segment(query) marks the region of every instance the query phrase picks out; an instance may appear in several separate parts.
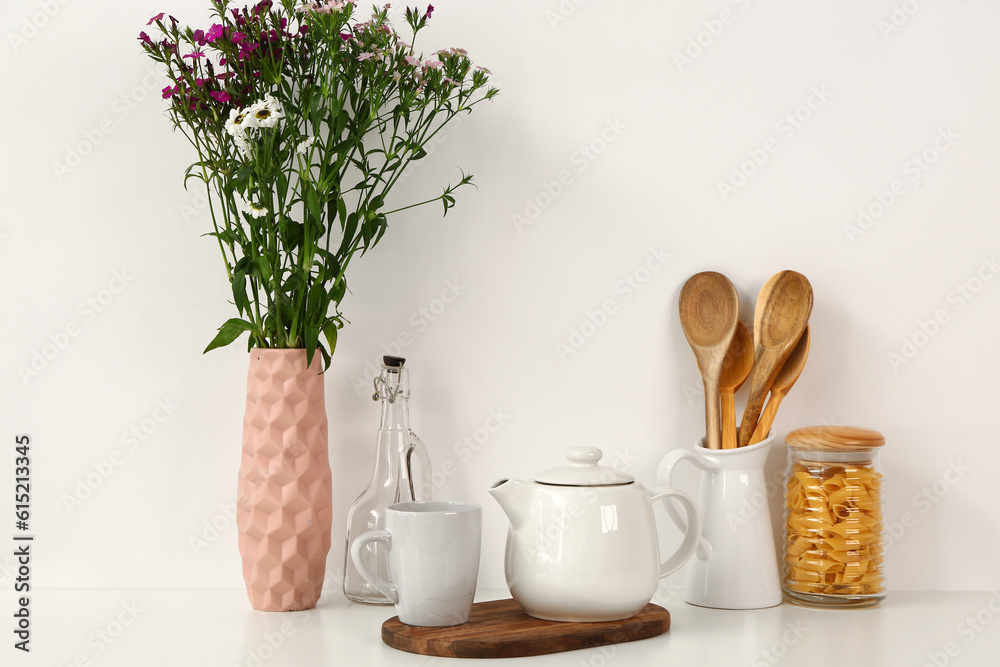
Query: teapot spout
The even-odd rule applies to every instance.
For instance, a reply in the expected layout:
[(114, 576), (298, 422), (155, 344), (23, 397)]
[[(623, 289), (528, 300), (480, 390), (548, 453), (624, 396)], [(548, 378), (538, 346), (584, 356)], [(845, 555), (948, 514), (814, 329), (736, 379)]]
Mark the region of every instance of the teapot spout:
[(519, 480), (504, 478), (497, 481), (490, 487), (489, 492), (498, 502), (510, 521), (515, 530), (519, 529), (528, 513), (531, 497), (531, 485)]

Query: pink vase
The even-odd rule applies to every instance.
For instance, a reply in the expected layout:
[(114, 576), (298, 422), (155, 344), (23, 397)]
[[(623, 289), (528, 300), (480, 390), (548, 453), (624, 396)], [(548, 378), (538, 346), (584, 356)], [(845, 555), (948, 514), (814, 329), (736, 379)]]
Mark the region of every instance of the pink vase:
[(332, 492), (331, 471), (328, 458), (327, 429), (321, 355), (317, 353), (307, 369), (305, 351), (301, 349), (254, 349), (250, 354), (237, 506), (237, 520), (242, 567), (248, 595), (253, 608), (265, 611), (288, 611), (309, 609), (315, 606), (321, 594), (327, 555), (331, 546)]

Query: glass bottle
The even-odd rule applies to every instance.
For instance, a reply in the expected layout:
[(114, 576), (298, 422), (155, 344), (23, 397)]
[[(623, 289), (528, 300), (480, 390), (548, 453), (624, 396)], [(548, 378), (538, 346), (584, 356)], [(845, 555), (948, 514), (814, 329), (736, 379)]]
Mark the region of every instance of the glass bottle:
[[(384, 529), (386, 507), (399, 502), (431, 499), (430, 464), (426, 448), (409, 426), (408, 401), (410, 394), (408, 369), (404, 368), (405, 358), (384, 355), (380, 377), (374, 379), (375, 392), (372, 399), (381, 401), (381, 415), (373, 476), (367, 488), (352, 505), (348, 516), (344, 576), (344, 594), (353, 601), (377, 604), (391, 604), (389, 599), (370, 585), (359, 573), (350, 556), (350, 545), (355, 538), (365, 532)], [(383, 543), (371, 542), (361, 551), (370, 571), (383, 580), (388, 579), (388, 558)], [(418, 456), (420, 476), (415, 480), (411, 463), (414, 455)]]
[(886, 590), (883, 564), (884, 552), (882, 505), (882, 473), (879, 454), (886, 439), (878, 431), (848, 426), (818, 426), (797, 429), (786, 436), (788, 459), (785, 504), (785, 555), (783, 589), (790, 602), (811, 606), (854, 608), (875, 606), (885, 598)]

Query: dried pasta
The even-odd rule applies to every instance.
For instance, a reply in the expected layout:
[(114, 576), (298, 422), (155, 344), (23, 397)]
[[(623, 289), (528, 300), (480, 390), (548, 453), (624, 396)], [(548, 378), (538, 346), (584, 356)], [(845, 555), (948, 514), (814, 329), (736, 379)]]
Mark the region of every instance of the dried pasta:
[(786, 512), (784, 586), (789, 591), (814, 594), (848, 596), (880, 594), (884, 592), (881, 501), (882, 474), (866, 466), (799, 461), (794, 463), (786, 485)]

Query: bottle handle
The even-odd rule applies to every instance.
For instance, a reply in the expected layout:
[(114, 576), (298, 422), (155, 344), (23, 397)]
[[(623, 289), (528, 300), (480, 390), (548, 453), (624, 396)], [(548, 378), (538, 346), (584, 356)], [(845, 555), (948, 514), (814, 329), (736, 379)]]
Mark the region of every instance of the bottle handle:
[[(404, 458), (405, 472), (408, 482), (411, 499), (424, 501), (433, 499), (433, 490), (430, 459), (426, 447), (416, 434), (410, 429), (409, 434), (410, 440)], [(420, 482), (415, 484), (414, 480), (412, 458), (416, 454), (420, 464)]]
[(369, 543), (378, 541), (384, 542), (386, 551), (390, 550), (392, 542), (391, 534), (388, 530), (368, 531), (356, 538), (350, 548), (351, 557), (356, 568), (363, 578), (377, 590), (387, 597), (394, 604), (399, 604), (398, 588), (390, 581), (380, 579), (371, 572), (363, 561), (361, 552)]
[[(663, 487), (674, 488), (673, 475), (677, 465), (681, 460), (686, 460), (705, 472), (714, 472), (721, 467), (717, 462), (705, 458), (687, 449), (676, 449), (667, 454), (661, 461), (657, 476), (657, 485)], [(673, 503), (664, 503), (668, 514), (678, 528), (688, 536), (688, 522), (677, 510)], [(707, 560), (711, 552), (711, 544), (701, 535), (695, 554), (699, 560)]]

